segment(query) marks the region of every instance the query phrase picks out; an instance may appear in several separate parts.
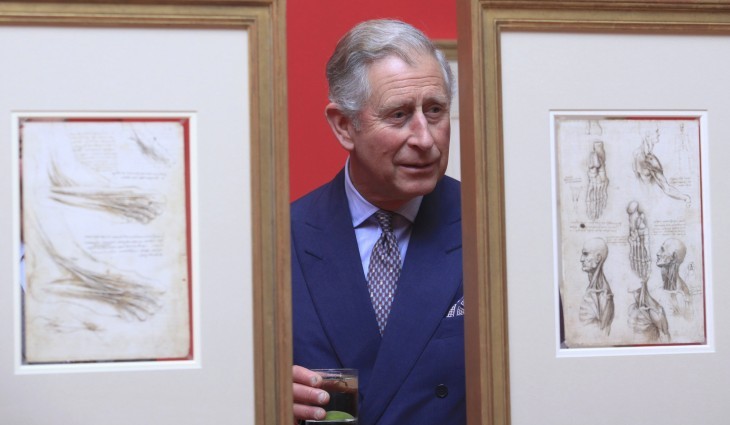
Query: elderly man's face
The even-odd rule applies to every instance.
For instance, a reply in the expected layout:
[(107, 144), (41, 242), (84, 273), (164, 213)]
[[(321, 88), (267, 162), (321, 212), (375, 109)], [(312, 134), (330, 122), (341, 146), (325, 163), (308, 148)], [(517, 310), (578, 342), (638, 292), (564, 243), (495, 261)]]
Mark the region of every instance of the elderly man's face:
[(412, 66), (395, 56), (388, 57), (373, 64), (369, 71), (371, 95), (360, 116), (360, 129), (351, 128), (350, 171), (353, 182), (360, 193), (372, 203), (384, 209), (395, 210), (414, 197), (431, 192), (447, 168), (450, 131), (449, 101), (445, 84), (439, 63), (431, 56), (421, 55)]

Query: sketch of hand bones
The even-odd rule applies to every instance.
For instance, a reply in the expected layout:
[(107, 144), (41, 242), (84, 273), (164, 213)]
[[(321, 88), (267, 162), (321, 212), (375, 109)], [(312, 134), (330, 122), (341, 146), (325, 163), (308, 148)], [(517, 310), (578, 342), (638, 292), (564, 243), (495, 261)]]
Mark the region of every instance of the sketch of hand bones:
[(691, 203), (691, 197), (679, 191), (678, 189), (671, 185), (665, 176), (663, 168), (659, 160), (653, 153), (653, 148), (655, 144), (659, 142), (659, 130), (657, 129), (654, 135), (648, 133), (643, 136), (641, 147), (634, 152), (633, 165), (633, 169), (638, 179), (644, 183), (657, 185), (666, 195), (675, 199), (684, 201), (688, 207)]
[(597, 219), (602, 215), (607, 203), (607, 190), (609, 181), (607, 177), (605, 165), (606, 159), (603, 141), (594, 141), (593, 148), (589, 156), (588, 177), (588, 184), (586, 198), (586, 209), (588, 217), (593, 220)]
[[(135, 318), (140, 321), (145, 321), (155, 314), (160, 307), (158, 300), (162, 293), (154, 289), (140, 278), (129, 273), (123, 273), (117, 270), (108, 270), (101, 272), (83, 267), (77, 262), (61, 256), (52, 255), (57, 264), (71, 274), (70, 278), (53, 282), (52, 291), (58, 295), (94, 301), (107, 304), (115, 309), (122, 319)], [(89, 256), (91, 260), (96, 261), (93, 257)]]
[(582, 270), (588, 274), (589, 284), (585, 292), (579, 311), (579, 318), (582, 323), (595, 325), (608, 336), (610, 334), (611, 326), (614, 316), (614, 307), (613, 294), (609, 284), (603, 272), (603, 266), (608, 255), (608, 248), (605, 241), (600, 238), (593, 238), (585, 242), (580, 259)]
[(76, 252), (71, 255), (62, 255), (53, 245), (43, 229), (36, 225), (44, 246), (55, 264), (61, 269), (68, 273), (66, 277), (50, 282), (47, 290), (56, 295), (68, 298), (98, 302), (112, 307), (117, 313), (118, 317), (125, 319), (135, 318), (140, 321), (145, 321), (155, 314), (161, 306), (159, 300), (164, 292), (155, 289), (151, 282), (132, 271), (122, 271), (107, 263), (100, 261), (75, 243)]
[(627, 208), (629, 224), (629, 234), (628, 238), (629, 248), (629, 259), (632, 270), (641, 280), (640, 287), (634, 291), (634, 303), (629, 306), (629, 314), (628, 323), (635, 333), (642, 335), (650, 341), (655, 342), (662, 341), (667, 343), (670, 339), (667, 319), (663, 308), (650, 294), (648, 290), (648, 282), (651, 271), (650, 267), (651, 261), (649, 251), (649, 232), (644, 211), (636, 201), (631, 201)]
[(63, 173), (54, 160), (49, 171), (49, 178), (51, 182), (51, 199), (70, 206), (102, 211), (132, 219), (144, 224), (148, 223), (160, 215), (164, 210), (164, 198), (157, 194), (143, 191), (134, 187), (127, 187), (115, 188), (99, 186), (95, 187), (79, 185)]
[[(688, 319), (692, 317), (691, 300), (692, 295), (687, 284), (679, 275), (679, 268), (686, 256), (686, 246), (680, 240), (673, 238), (668, 238), (662, 245), (657, 255), (656, 265), (661, 269), (663, 285), (663, 289), (670, 294), (672, 312), (676, 315), (681, 315)], [(680, 297), (684, 301), (680, 303)]]

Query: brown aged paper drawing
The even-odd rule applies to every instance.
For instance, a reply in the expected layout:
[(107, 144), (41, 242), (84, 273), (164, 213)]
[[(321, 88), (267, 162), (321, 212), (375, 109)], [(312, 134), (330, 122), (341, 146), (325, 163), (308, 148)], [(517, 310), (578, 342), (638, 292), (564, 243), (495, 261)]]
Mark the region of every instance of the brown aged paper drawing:
[(563, 331), (561, 342), (564, 348), (705, 344), (706, 340), (705, 289), (701, 178), (701, 127), (699, 117), (665, 116), (595, 115), (554, 115), (557, 207), (558, 215), (559, 285)]
[(25, 364), (44, 363), (168, 359), (189, 357), (192, 345), (191, 334), (186, 165), (188, 119), (67, 119), (23, 118), (20, 122), (22, 205), (22, 236), (24, 249), (23, 354)]

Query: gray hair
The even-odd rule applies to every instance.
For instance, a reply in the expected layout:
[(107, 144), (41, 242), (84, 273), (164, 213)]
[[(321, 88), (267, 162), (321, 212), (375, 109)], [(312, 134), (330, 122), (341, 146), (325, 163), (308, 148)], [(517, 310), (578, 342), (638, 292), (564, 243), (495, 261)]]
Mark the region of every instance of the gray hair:
[(454, 80), (452, 71), (444, 54), (418, 29), (401, 21), (386, 19), (363, 21), (351, 29), (346, 35), (341, 38), (327, 64), (326, 72), (329, 88), (329, 100), (339, 105), (345, 115), (351, 119), (356, 128), (359, 126), (359, 115), (371, 93), (368, 77), (369, 68), (375, 62), (386, 57), (395, 55), (411, 66), (418, 56), (424, 54), (430, 55), (438, 61), (441, 67), (449, 102), (452, 98)]

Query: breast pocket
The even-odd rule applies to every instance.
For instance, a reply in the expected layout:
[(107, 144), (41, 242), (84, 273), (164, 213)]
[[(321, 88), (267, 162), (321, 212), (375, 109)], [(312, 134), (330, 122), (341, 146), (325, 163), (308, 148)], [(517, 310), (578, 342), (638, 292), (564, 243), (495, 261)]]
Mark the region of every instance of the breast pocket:
[(447, 317), (442, 319), (440, 324), (433, 338), (439, 340), (456, 337), (463, 337), (464, 333), (464, 316)]

